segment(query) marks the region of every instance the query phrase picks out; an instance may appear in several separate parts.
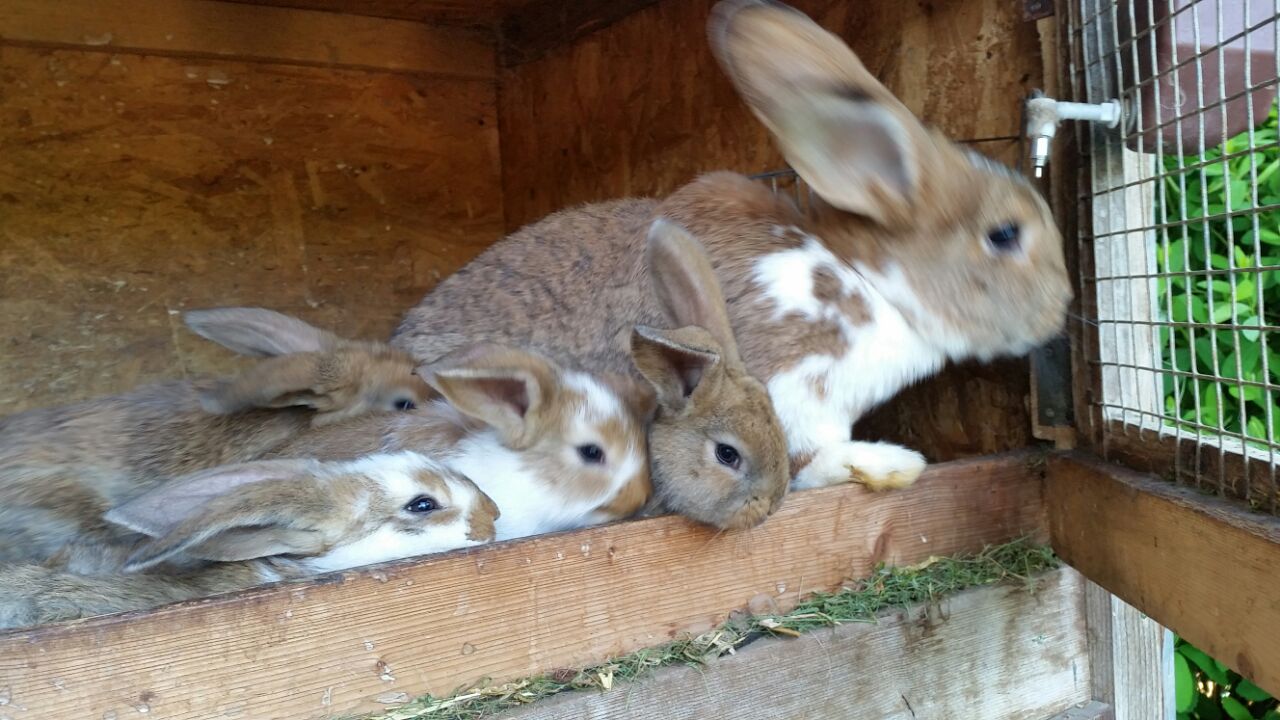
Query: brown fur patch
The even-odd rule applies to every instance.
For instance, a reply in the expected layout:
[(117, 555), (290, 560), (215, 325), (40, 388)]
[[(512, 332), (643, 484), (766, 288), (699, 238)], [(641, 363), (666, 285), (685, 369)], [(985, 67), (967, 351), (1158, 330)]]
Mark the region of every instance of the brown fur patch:
[(865, 325), (872, 320), (864, 298), (856, 292), (846, 293), (841, 282), (832, 269), (826, 266), (818, 266), (813, 269), (813, 293), (815, 298), (825, 305), (834, 306), (838, 312), (855, 325)]
[(811, 321), (792, 313), (777, 321), (771, 321), (757, 324), (761, 332), (751, 334), (751, 344), (743, 346), (743, 357), (750, 357), (751, 350), (759, 351), (756, 357), (769, 359), (770, 372), (766, 376), (785, 371), (807, 358), (816, 355), (839, 356), (845, 353), (847, 346), (843, 331), (838, 324), (829, 320)]
[(599, 512), (613, 520), (628, 518), (638, 513), (646, 505), (653, 493), (653, 488), (647, 461), (643, 470), (626, 481), (619, 492), (611, 499), (599, 508)]
[(825, 401), (829, 393), (829, 386), (825, 376), (809, 377), (808, 384), (814, 395), (820, 401)]
[(813, 269), (812, 278), (812, 291), (815, 298), (823, 304), (833, 305), (838, 303), (844, 295), (842, 284), (832, 269), (826, 266), (818, 266)]
[(793, 479), (816, 457), (816, 452), (803, 452), (805, 453), (792, 454), (789, 459), (790, 474)]
[(467, 538), (474, 541), (489, 542), (495, 538), (495, 522), (500, 516), (499, 508), (490, 497), (480, 492), (468, 518), (468, 531)]

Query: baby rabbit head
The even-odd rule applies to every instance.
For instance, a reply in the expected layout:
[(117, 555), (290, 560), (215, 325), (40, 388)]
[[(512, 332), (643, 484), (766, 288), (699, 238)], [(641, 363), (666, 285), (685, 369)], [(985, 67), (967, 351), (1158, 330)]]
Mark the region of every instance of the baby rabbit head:
[(625, 517), (641, 509), (651, 496), (645, 428), (655, 412), (653, 394), (645, 385), (628, 377), (604, 373), (592, 374), (564, 367), (539, 353), (501, 345), (485, 343), (463, 348), (440, 359), (423, 374), (457, 412), (492, 430), (494, 441), (517, 454), (519, 466), (506, 473), (494, 471), (494, 477), (537, 477), (551, 483), (549, 489), (562, 496), (565, 506), (594, 508), (610, 519)]
[(790, 480), (786, 439), (764, 385), (748, 373), (739, 356), (720, 285), (702, 244), (680, 226), (661, 218), (651, 225), (647, 239), (647, 260), (654, 290), (669, 322), (680, 327), (672, 331), (636, 326), (631, 338), (631, 355), (635, 366), (657, 391), (659, 410), (649, 434), (656, 502), (664, 509), (719, 528), (748, 528), (761, 522), (779, 506)]
[(411, 410), (428, 398), (431, 389), (415, 371), (416, 363), (407, 353), (382, 343), (346, 340), (297, 319), (261, 308), (221, 308), (186, 312), (183, 319), (194, 332), (243, 355), (267, 358), (235, 377), (217, 382), (203, 391), (201, 401), (206, 411), (224, 414), (259, 408), (304, 407), (317, 411), (311, 424), (321, 426), (367, 413)]
[(162, 563), (182, 560), (239, 561), (278, 556), (294, 557), (310, 572), (332, 571), (480, 544), (494, 539), (494, 523), (499, 514), (497, 506), (466, 477), (419, 453), (400, 452), (370, 455), (352, 460), (331, 462), (308, 459), (269, 460), (225, 466), (179, 478), (109, 511), (104, 519), (147, 537), (126, 562), (125, 571), (140, 571)]

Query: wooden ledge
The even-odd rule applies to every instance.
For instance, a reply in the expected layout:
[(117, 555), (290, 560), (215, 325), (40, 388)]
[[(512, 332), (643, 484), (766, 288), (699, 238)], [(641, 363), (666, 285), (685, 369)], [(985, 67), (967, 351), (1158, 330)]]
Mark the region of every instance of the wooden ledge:
[(430, 74), (492, 80), (496, 75), (496, 46), (492, 33), (406, 21), (296, 9), (236, 4), (204, 0), (6, 0), (0, 4), (0, 43), (104, 52), (271, 62), (283, 64)]
[[(635, 683), (617, 685), (610, 692), (587, 691), (564, 694), (498, 715), (503, 720), (549, 720), (599, 718), (614, 720), (659, 720), (707, 718), (762, 720), (781, 718), (980, 718), (984, 720), (1093, 720), (1111, 720), (1103, 703), (1090, 702), (1082, 576), (1069, 568), (1059, 568), (1040, 577), (1034, 592), (1010, 584), (971, 589), (946, 598), (935, 606), (917, 605), (883, 614), (876, 623), (854, 623), (808, 633), (797, 639), (764, 638), (699, 668), (667, 667)], [(1000, 681), (988, 691), (973, 691), (984, 672), (1000, 672)]]
[(326, 717), (386, 708), (425, 693), (444, 694), (487, 677), (501, 681), (594, 662), (669, 640), (678, 633), (707, 631), (740, 607), (759, 612), (784, 612), (810, 591), (833, 589), (847, 578), (867, 576), (879, 562), (911, 564), (931, 556), (971, 552), (1024, 535), (1046, 538), (1040, 455), (1026, 452), (933, 466), (913, 488), (879, 495), (849, 485), (796, 493), (770, 521), (749, 532), (717, 534), (677, 518), (659, 518), (530, 539), (167, 607), (150, 613), (113, 616), (0, 635), (0, 683), (14, 707), (26, 707), (28, 717), (63, 717), (71, 707), (77, 717), (134, 716), (142, 707), (152, 720), (240, 717), (264, 720)]
[(1280, 519), (1253, 513), (1221, 499), (1205, 495), (1081, 454), (1074, 453), (1049, 460), (1046, 493), (1053, 547), (1058, 554), (1087, 577), (1272, 693), (1280, 692), (1280, 578)]

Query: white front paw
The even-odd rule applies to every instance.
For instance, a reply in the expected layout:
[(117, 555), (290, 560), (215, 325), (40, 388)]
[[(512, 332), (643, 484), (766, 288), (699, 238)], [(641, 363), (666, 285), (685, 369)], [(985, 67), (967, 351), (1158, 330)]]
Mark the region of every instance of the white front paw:
[(882, 443), (846, 441), (822, 447), (792, 481), (792, 490), (820, 487), (851, 482), (860, 483), (873, 490), (895, 489), (908, 486), (918, 478), (928, 463), (920, 453), (897, 445)]

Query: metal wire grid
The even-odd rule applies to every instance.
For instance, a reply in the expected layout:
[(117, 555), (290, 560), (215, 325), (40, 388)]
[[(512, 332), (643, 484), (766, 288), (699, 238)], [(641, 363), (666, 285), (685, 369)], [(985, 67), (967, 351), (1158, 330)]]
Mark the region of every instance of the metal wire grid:
[(780, 194), (790, 196), (799, 210), (803, 213), (808, 213), (812, 205), (813, 199), (812, 191), (792, 169), (783, 169), (750, 175), (751, 179), (758, 180), (768, 185), (775, 196)]
[[(1068, 91), (1077, 101), (1095, 103), (1117, 98), (1124, 100), (1126, 121), (1117, 131), (1078, 125), (1075, 131), (1081, 152), (1079, 257), (1092, 259), (1093, 274), (1082, 272), (1077, 285), (1095, 332), (1085, 334), (1085, 354), (1101, 386), (1089, 395), (1090, 419), (1104, 451), (1117, 435), (1148, 442), (1171, 441), (1174, 479), (1249, 500), (1254, 506), (1276, 513), (1280, 383), (1280, 307), (1267, 307), (1265, 287), (1280, 281), (1280, 193), (1266, 190), (1280, 162), (1275, 134), (1248, 123), (1243, 136), (1228, 137), (1242, 110), (1249, 118), (1264, 117), (1280, 73), (1280, 54), (1269, 67), (1253, 67), (1254, 44), (1280, 45), (1279, 0), (1067, 0), (1057, 15), (1066, 25), (1064, 36)], [(1243, 49), (1242, 78), (1231, 77), (1223, 49), (1230, 45)], [(1171, 40), (1189, 27), (1194, 41), (1189, 51), (1167, 41), (1162, 61), (1158, 32)], [(1242, 457), (1243, 478), (1227, 471), (1231, 453)], [(1242, 9), (1243, 21), (1233, 28), (1224, 20)], [(1184, 96), (1188, 79), (1194, 79), (1194, 98)]]

